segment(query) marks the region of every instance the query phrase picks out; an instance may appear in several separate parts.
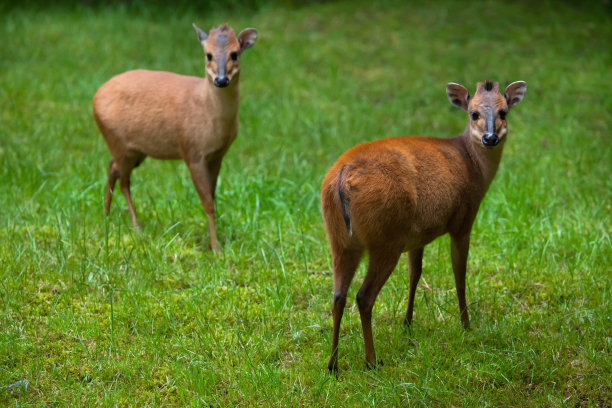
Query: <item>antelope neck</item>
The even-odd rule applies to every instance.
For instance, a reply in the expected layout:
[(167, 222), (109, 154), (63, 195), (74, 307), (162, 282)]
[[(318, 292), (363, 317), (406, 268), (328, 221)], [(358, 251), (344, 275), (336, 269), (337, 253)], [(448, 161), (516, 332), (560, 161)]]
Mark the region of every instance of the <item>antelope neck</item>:
[(479, 141), (477, 142), (472, 139), (469, 132), (469, 123), (465, 130), (460, 136), (460, 138), (463, 142), (470, 158), (475, 168), (480, 173), (486, 191), (496, 174), (502, 157), (506, 137), (503, 138), (498, 145), (493, 148), (487, 148)]
[(237, 114), (239, 102), (239, 74), (236, 74), (233, 78), (228, 86), (224, 88), (219, 88), (215, 86), (209, 78), (205, 78), (205, 83), (202, 96), (218, 109), (229, 116)]

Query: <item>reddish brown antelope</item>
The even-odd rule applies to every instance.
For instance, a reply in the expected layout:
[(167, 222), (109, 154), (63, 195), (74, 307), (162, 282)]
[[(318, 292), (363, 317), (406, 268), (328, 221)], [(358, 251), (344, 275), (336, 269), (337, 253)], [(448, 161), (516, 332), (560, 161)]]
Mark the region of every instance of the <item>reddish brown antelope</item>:
[(183, 159), (187, 165), (208, 220), (212, 249), (216, 251), (219, 247), (216, 236), (214, 217), (214, 196), (222, 159), (237, 135), (238, 123), (240, 58), (243, 51), (255, 44), (257, 33), (253, 28), (244, 29), (237, 37), (232, 29), (225, 24), (211, 30), (208, 35), (194, 25), (198, 38), (204, 48), (206, 78), (186, 76), (160, 71), (136, 70), (123, 73), (112, 78), (98, 89), (93, 99), (93, 111), (94, 117), (113, 157), (109, 164), (108, 181), (105, 198), (105, 215), (109, 214), (113, 190), (117, 179), (127, 202), (133, 225), (139, 227), (130, 194), (130, 173), (148, 156), (159, 159)]
[(503, 96), (499, 93), (499, 84), (487, 81), (479, 84), (473, 98), (462, 84), (449, 83), (446, 92), (452, 104), (460, 107), (468, 113), (469, 121), (463, 133), (454, 138), (406, 137), (389, 138), (358, 145), (345, 152), (328, 171), (322, 183), (321, 202), (323, 217), (331, 249), (334, 282), (332, 351), (328, 366), (330, 371), (337, 370), (338, 337), (348, 289), (365, 250), (369, 252), (369, 264), (365, 278), (356, 298), (361, 319), (368, 367), (376, 364), (371, 322), (373, 305), (380, 290), (394, 269), (402, 252), (409, 251), (410, 287), (405, 323), (409, 324), (412, 319), (415, 291), (422, 272), (423, 247), (439, 236), (449, 232), (451, 239), (451, 257), (462, 323), (466, 328), (469, 324), (465, 295), (465, 279), (471, 229), (481, 201), (497, 171), (507, 134), (507, 112), (521, 101), (526, 91), (526, 83), (519, 81), (508, 85)]

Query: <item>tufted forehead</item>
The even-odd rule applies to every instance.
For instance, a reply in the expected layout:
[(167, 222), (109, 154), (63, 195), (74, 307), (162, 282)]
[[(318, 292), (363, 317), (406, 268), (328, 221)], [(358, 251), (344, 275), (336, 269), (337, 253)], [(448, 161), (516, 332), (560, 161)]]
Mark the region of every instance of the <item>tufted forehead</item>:
[(495, 106), (500, 108), (506, 104), (506, 100), (500, 92), (499, 89), (499, 83), (497, 82), (493, 83), (491, 80), (487, 80), (484, 82), (478, 82), (476, 92), (474, 96), (470, 101), (472, 106), (477, 105), (483, 106), (484, 105)]
[(216, 47), (227, 47), (233, 44), (238, 45), (238, 41), (234, 32), (233, 29), (226, 24), (224, 24), (216, 28), (213, 27), (210, 31), (207, 43), (215, 46)]

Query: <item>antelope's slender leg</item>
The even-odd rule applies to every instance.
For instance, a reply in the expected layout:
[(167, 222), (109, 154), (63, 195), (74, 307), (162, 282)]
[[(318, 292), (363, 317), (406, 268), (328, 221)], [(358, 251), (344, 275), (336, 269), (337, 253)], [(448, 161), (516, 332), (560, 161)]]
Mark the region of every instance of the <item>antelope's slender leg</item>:
[(406, 314), (404, 322), (405, 325), (410, 325), (412, 321), (414, 301), (416, 289), (422, 273), (422, 260), (424, 248), (419, 248), (409, 252), (410, 285), (408, 305)]
[(466, 234), (461, 236), (451, 236), (451, 252), (452, 264), (456, 288), (458, 299), (462, 325), (467, 329), (469, 326), (469, 320), (465, 294), (466, 284), (465, 286), (466, 269), (469, 249), (470, 235)]
[(108, 216), (111, 207), (112, 197), (114, 189), (116, 182), (119, 177), (119, 171), (115, 164), (115, 160), (111, 160), (109, 163), (108, 176), (108, 182), (106, 191), (105, 196), (105, 208), (104, 215)]
[(199, 161), (197, 162), (188, 162), (187, 164), (193, 181), (203, 207), (208, 219), (209, 232), (211, 240), (211, 246), (213, 251), (218, 251), (219, 247), (216, 236), (216, 232), (214, 216), (214, 197), (213, 182), (210, 171), (205, 161)]
[(369, 367), (375, 366), (377, 362), (373, 343), (372, 326), (371, 322), (373, 305), (382, 287), (396, 266), (401, 254), (401, 249), (391, 250), (389, 248), (369, 250), (369, 262), (367, 274), (362, 285), (357, 294), (357, 302), (360, 314), (365, 345), (366, 361)]
[(332, 257), (334, 281), (334, 293), (332, 305), (333, 325), (333, 331), (331, 355), (328, 365), (329, 372), (337, 371), (338, 345), (340, 325), (346, 303), (346, 298), (349, 287), (362, 256), (363, 250), (352, 250), (338, 249), (332, 251)]

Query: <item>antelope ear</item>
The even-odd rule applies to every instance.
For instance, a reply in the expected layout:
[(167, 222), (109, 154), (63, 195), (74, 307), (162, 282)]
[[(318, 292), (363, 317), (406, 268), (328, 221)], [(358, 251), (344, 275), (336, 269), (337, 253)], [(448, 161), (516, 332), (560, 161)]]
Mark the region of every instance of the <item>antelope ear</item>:
[(463, 86), (459, 84), (455, 83), (449, 83), (446, 88), (446, 92), (449, 99), (452, 104), (463, 109), (463, 110), (467, 112), (468, 105), (470, 97), (468, 90)]
[(521, 102), (526, 92), (526, 83), (523, 81), (516, 81), (507, 86), (504, 93), (504, 96), (507, 102), (509, 109), (514, 106)]
[(247, 28), (240, 32), (238, 38), (240, 45), (241, 51), (251, 47), (255, 42), (257, 38), (257, 30), (253, 28)]
[(197, 33), (198, 37), (198, 39), (201, 43), (205, 41), (208, 37), (208, 35), (193, 23), (192, 24)]

